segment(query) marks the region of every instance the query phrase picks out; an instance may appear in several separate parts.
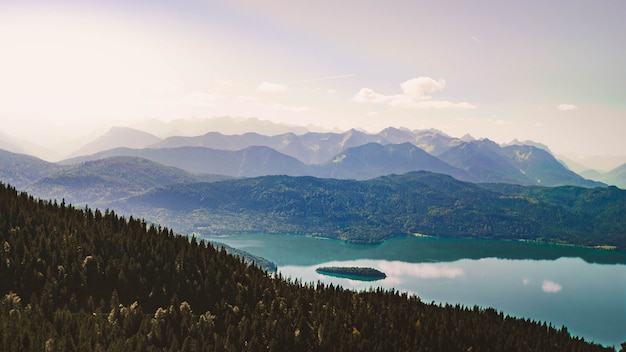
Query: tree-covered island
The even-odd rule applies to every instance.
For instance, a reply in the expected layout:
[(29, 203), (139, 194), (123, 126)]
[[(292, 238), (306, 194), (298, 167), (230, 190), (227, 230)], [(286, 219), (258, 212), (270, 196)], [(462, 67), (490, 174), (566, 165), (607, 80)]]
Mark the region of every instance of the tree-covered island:
[(386, 278), (386, 274), (376, 269), (367, 267), (321, 267), (316, 269), (316, 272), (320, 274), (357, 280), (366, 281), (372, 281), (384, 279)]

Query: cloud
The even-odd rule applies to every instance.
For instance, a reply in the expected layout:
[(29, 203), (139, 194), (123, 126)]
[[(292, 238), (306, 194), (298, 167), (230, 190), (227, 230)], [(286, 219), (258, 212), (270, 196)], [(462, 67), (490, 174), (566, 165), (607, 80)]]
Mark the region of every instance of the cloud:
[(391, 97), (380, 94), (375, 92), (371, 89), (367, 88), (361, 88), (358, 93), (353, 96), (353, 101), (361, 103), (375, 103), (373, 104), (382, 103), (386, 103), (390, 101)]
[(384, 261), (379, 264), (379, 268), (387, 275), (392, 277), (407, 276), (415, 277), (424, 279), (453, 278), (464, 274), (463, 268), (451, 267), (445, 265), (425, 264), (419, 264), (396, 261)]
[(380, 94), (369, 88), (361, 88), (352, 98), (352, 100), (359, 103), (380, 104), (384, 104), (393, 107), (412, 109), (440, 109), (455, 108), (468, 109), (475, 108), (475, 106), (466, 102), (453, 102), (445, 100), (432, 100), (432, 97), (428, 94), (443, 90), (447, 84), (443, 79), (435, 80), (429, 77), (420, 77), (403, 82), (401, 85), (402, 94), (388, 95)]
[(420, 77), (408, 80), (401, 84), (401, 88), (404, 95), (414, 99), (431, 99), (430, 96), (425, 95), (425, 93), (431, 93), (441, 91), (445, 88), (446, 84), (445, 80), (441, 79), (435, 80), (429, 77)]
[(571, 104), (561, 104), (557, 106), (557, 109), (560, 111), (570, 111), (578, 109), (579, 108), (575, 105)]
[(552, 281), (546, 280), (544, 280), (542, 286), (542, 290), (547, 293), (556, 293), (562, 290), (562, 286), (559, 284)]
[(257, 87), (257, 91), (269, 93), (273, 93), (286, 91), (289, 88), (286, 86), (281, 84), (270, 82), (263, 82)]

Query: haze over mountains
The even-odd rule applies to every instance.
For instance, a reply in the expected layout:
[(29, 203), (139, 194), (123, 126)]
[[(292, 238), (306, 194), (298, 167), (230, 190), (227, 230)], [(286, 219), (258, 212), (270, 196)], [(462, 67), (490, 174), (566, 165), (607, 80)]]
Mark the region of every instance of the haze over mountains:
[[(141, 130), (125, 127), (115, 127), (72, 153), (74, 157), (55, 164), (22, 154), (25, 149), (12, 142), (9, 136), (0, 135), (0, 144), (13, 152), (1, 151), (0, 156), (0, 180), (47, 199), (65, 199), (73, 203), (103, 205), (120, 198), (139, 194), (151, 188), (170, 184), (210, 181), (227, 177), (253, 177), (269, 175), (310, 176), (325, 178), (365, 180), (392, 174), (402, 174), (414, 171), (427, 171), (449, 175), (459, 180), (477, 183), (502, 183), (548, 186), (571, 185), (585, 187), (612, 185), (626, 187), (626, 173), (623, 166), (609, 173), (587, 172), (583, 174), (587, 179), (572, 171), (556, 159), (545, 145), (530, 141), (514, 141), (506, 145), (499, 145), (487, 139), (477, 140), (468, 135), (456, 139), (436, 130), (415, 130), (388, 128), (374, 134), (353, 130), (342, 132), (309, 132), (303, 127), (284, 126), (254, 119), (242, 120), (224, 118), (208, 120), (183, 120), (153, 125), (152, 131), (164, 135), (177, 132), (182, 134), (164, 138)], [(188, 136), (195, 129), (205, 130), (213, 128), (228, 131), (248, 131), (256, 127), (269, 133), (246, 132), (241, 134), (229, 134), (213, 131), (194, 136)]]
[[(367, 242), (424, 231), (434, 235), (498, 237), (504, 233), (515, 238), (538, 238), (549, 233), (552, 240), (597, 245), (609, 244), (623, 246), (622, 239), (614, 236), (623, 225), (621, 199), (623, 191), (583, 177), (569, 169), (555, 158), (546, 146), (531, 142), (516, 142), (503, 146), (487, 139), (455, 138), (436, 130), (417, 130), (388, 128), (374, 135), (352, 129), (343, 133), (329, 132), (286, 133), (274, 135), (251, 133), (229, 135), (213, 131), (197, 136), (173, 136), (165, 138), (130, 128), (114, 128), (78, 150), (76, 154), (90, 153), (53, 164), (31, 156), (4, 151), (0, 151), (0, 180), (40, 198), (111, 209), (147, 219), (186, 233), (205, 230), (211, 233), (255, 231), (301, 233), (323, 233), (328, 236)], [(617, 230), (604, 220), (606, 214), (618, 221)], [(390, 213), (384, 205), (395, 204), (401, 207)], [(611, 198), (610, 208), (596, 201)], [(406, 221), (397, 221), (399, 214), (404, 214)], [(617, 184), (626, 172), (613, 179)], [(595, 240), (584, 234), (594, 232)], [(596, 233), (601, 227), (605, 237)], [(418, 189), (411, 191), (411, 181)], [(582, 206), (593, 201), (593, 207)]]
[[(327, 133), (311, 132), (300, 135), (291, 133), (269, 136), (253, 133), (238, 135), (227, 135), (217, 132), (209, 132), (203, 135), (190, 137), (174, 136), (149, 144), (158, 138), (137, 130), (116, 128), (82, 150), (92, 150), (99, 145), (103, 151), (62, 161), (64, 165), (116, 156), (131, 156), (144, 158), (166, 165), (180, 168), (188, 171), (242, 177), (269, 175), (311, 176), (356, 179), (366, 179), (390, 174), (424, 170), (447, 174), (464, 181), (477, 182), (501, 182), (528, 185), (554, 186), (567, 184), (588, 187), (602, 186), (602, 184), (584, 179), (561, 164), (546, 150), (530, 145), (515, 145), (501, 146), (489, 140), (475, 140), (469, 137), (463, 139), (453, 138), (435, 130), (412, 131), (403, 129), (388, 128), (377, 134), (370, 134), (355, 130), (339, 133)], [(115, 140), (126, 140), (131, 137), (138, 147), (133, 147), (126, 143), (118, 143), (116, 148)]]

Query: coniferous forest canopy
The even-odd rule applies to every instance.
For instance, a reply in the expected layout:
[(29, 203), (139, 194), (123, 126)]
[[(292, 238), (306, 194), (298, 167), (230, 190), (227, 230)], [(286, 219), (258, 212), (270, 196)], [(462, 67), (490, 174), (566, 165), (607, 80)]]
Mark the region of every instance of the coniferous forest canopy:
[(76, 209), (66, 204), (39, 200), (0, 184), (0, 351), (307, 351), (410, 351), (541, 351), (552, 350), (575, 351), (597, 351), (612, 350), (571, 337), (565, 327), (556, 328), (542, 323), (509, 317), (492, 309), (429, 304), (407, 294), (379, 289), (362, 292), (355, 292), (331, 285), (303, 283), (267, 273), (201, 241), (174, 234), (171, 230), (148, 224), (140, 219), (120, 217), (112, 211)]
[(507, 317), (495, 310), (423, 303), (417, 297), (379, 289), (359, 293), (320, 283), (302, 283), (271, 275), (203, 242), (173, 234), (171, 230), (154, 226), (133, 218), (126, 219), (110, 211), (77, 210), (63, 203), (59, 204), (35, 199), (3, 184), (0, 188), (0, 232), (2, 243), (0, 254), (0, 290), (2, 305), (0, 313), (0, 349), (8, 351), (120, 351), (135, 350), (170, 351), (359, 350), (491, 350), (544, 350), (599, 351), (608, 349), (571, 337), (565, 328), (555, 328), (541, 323)]
[(460, 181), (446, 175), (421, 171), (398, 175), (391, 175), (364, 181), (325, 179), (306, 177), (272, 176), (207, 183), (174, 185), (157, 188), (114, 204), (114, 209), (122, 209), (127, 213), (138, 214), (153, 222), (167, 225), (184, 233), (217, 234), (248, 233), (290, 233), (335, 238), (354, 243), (379, 243), (390, 238), (417, 233), (440, 237), (497, 239), (502, 240), (527, 240), (588, 246), (612, 246), (622, 249), (626, 248), (626, 191), (613, 187), (600, 188), (523, 186), (504, 184), (477, 184)]

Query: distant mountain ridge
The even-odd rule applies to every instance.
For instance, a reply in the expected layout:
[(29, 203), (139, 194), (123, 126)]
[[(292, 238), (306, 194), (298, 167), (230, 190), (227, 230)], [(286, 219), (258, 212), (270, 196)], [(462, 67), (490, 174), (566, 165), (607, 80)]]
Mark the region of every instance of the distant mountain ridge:
[(626, 189), (626, 164), (622, 164), (614, 169), (607, 172), (599, 172), (594, 170), (590, 170), (580, 173), (590, 179), (595, 180), (609, 184), (618, 186), (623, 189)]
[(317, 166), (311, 174), (319, 177), (363, 180), (391, 174), (402, 174), (414, 171), (427, 171), (450, 175), (461, 180), (466, 180), (470, 179), (466, 172), (448, 164), (410, 143), (406, 142), (401, 144), (393, 144), (383, 145), (376, 143), (369, 143), (361, 146), (350, 148), (339, 154), (332, 160)]
[(417, 233), (443, 237), (463, 237), (499, 239), (533, 240), (584, 245), (611, 245), (626, 249), (626, 191), (613, 187), (592, 189), (568, 186), (550, 188), (501, 184), (476, 184), (459, 181), (449, 176), (422, 171), (383, 177), (362, 181), (282, 176), (267, 176), (210, 183), (164, 186), (120, 201), (113, 206), (187, 233), (223, 234), (244, 233), (287, 233), (312, 235), (339, 239), (352, 242), (376, 243), (389, 238)]
[(66, 202), (76, 204), (88, 204), (96, 206), (105, 206), (113, 200), (141, 193), (151, 188), (171, 184), (205, 182), (227, 179), (227, 176), (192, 173), (179, 169), (162, 165), (146, 159), (125, 156), (106, 158), (70, 165), (63, 165), (47, 162), (34, 157), (0, 150), (0, 182), (10, 184), (20, 190), (27, 191), (33, 195), (45, 199), (67, 200)]
[(144, 158), (165, 165), (180, 168), (190, 172), (226, 175), (236, 177), (247, 177), (274, 174), (305, 175), (306, 166), (295, 158), (285, 155), (267, 147), (254, 146), (235, 151), (199, 147), (153, 148), (136, 149), (126, 148), (119, 148), (99, 153), (89, 156), (66, 160), (63, 164), (69, 165), (79, 162), (91, 161), (106, 158), (121, 156), (130, 156)]
[(59, 167), (57, 164), (48, 162), (35, 157), (23, 154), (15, 153), (0, 149), (0, 182), (8, 183), (18, 188), (22, 189), (32, 183), (41, 178), (46, 176), (51, 172), (55, 170)]
[(70, 155), (70, 157), (74, 157), (93, 154), (102, 151), (120, 147), (137, 148), (144, 148), (159, 142), (161, 139), (149, 133), (127, 127), (112, 127), (108, 132), (92, 142), (80, 148)]
[(271, 148), (282, 153), (296, 158), (306, 164), (318, 164), (326, 162), (347, 149), (370, 143), (389, 144), (400, 144), (409, 142), (434, 155), (438, 155), (463, 141), (448, 136), (436, 130), (412, 131), (404, 129), (388, 128), (376, 134), (370, 134), (353, 129), (342, 133), (331, 133), (310, 132), (300, 135), (289, 133), (269, 136), (256, 133), (247, 133), (240, 135), (225, 135), (218, 132), (209, 132), (200, 136), (187, 137), (177, 136), (167, 138), (149, 147), (154, 148), (169, 148), (189, 146), (204, 147), (227, 150), (238, 150), (254, 146), (263, 146)]
[[(356, 179), (366, 179), (396, 173), (415, 171), (428, 171), (444, 173), (468, 182), (501, 182), (527, 185), (600, 187), (605, 185), (599, 182), (586, 180), (560, 163), (548, 151), (527, 145), (513, 145), (502, 147), (488, 139), (478, 140), (469, 138), (465, 141), (450, 137), (433, 130), (415, 131), (388, 128), (375, 135), (353, 130), (342, 133), (309, 133), (299, 136), (292, 133), (274, 136), (265, 136), (254, 133), (230, 136), (214, 132), (195, 137), (171, 137), (159, 142), (151, 147), (142, 149), (120, 148), (63, 161), (64, 164), (122, 155), (141, 157), (189, 171), (228, 175), (236, 177), (252, 177), (266, 175), (279, 175), (329, 177)], [(248, 155), (257, 155), (256, 159), (249, 158)]]
[[(291, 133), (269, 136), (252, 133), (231, 136), (213, 132), (198, 137), (173, 137), (162, 140), (150, 134), (127, 128), (114, 128), (98, 140), (99, 145), (116, 145), (121, 143), (143, 145), (158, 141), (149, 148), (117, 148), (56, 163), (50, 163), (25, 155), (7, 152), (0, 153), (0, 180), (45, 198), (67, 198), (74, 201), (102, 204), (118, 198), (146, 191), (148, 186), (153, 187), (180, 182), (184, 183), (200, 181), (194, 174), (223, 175), (229, 177), (255, 177), (269, 175), (310, 176), (325, 178), (364, 180), (392, 174), (400, 174), (417, 171), (427, 171), (449, 175), (463, 181), (478, 183), (486, 182), (549, 186), (571, 185), (585, 187), (604, 187), (603, 183), (586, 180), (565, 167), (546, 150), (527, 145), (501, 146), (487, 139), (476, 140), (469, 136), (459, 139), (448, 136), (436, 130), (411, 131), (407, 129), (388, 128), (375, 135), (353, 130), (342, 133), (306, 133), (302, 135)], [(98, 159), (108, 159), (101, 164), (114, 171), (111, 175), (104, 169), (95, 172)], [(114, 157), (129, 157), (147, 159), (158, 165), (136, 160), (130, 163)], [(187, 174), (183, 179), (172, 178), (172, 166)], [(159, 175), (170, 175), (161, 181), (142, 185), (142, 179), (151, 180)], [(206, 148), (207, 144), (220, 148)], [(130, 182), (124, 177), (135, 178)], [(126, 138), (134, 139), (125, 143)]]

